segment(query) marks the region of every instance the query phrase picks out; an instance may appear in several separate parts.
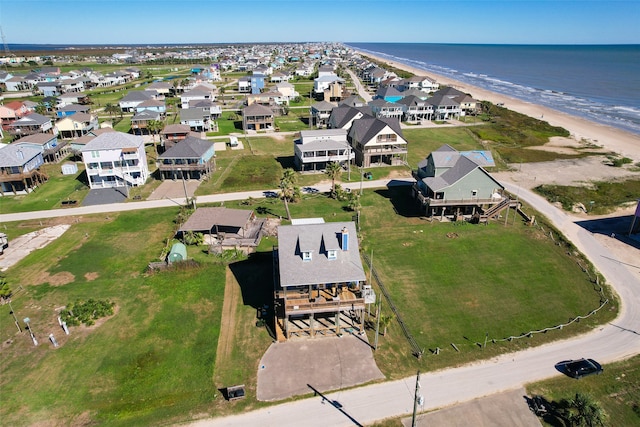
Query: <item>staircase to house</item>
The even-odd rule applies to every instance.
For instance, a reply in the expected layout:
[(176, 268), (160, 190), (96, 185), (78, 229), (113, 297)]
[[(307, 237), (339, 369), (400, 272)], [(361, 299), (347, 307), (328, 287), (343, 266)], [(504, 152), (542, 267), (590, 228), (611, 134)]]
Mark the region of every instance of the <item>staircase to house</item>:
[(506, 209), (510, 208), (514, 208), (518, 214), (519, 214), (528, 222), (532, 221), (526, 213), (522, 211), (521, 207), (521, 203), (517, 200), (513, 200), (508, 197), (506, 197), (499, 203), (491, 207), (481, 214), (479, 220), (480, 223), (486, 223), (490, 218), (497, 217), (500, 213)]

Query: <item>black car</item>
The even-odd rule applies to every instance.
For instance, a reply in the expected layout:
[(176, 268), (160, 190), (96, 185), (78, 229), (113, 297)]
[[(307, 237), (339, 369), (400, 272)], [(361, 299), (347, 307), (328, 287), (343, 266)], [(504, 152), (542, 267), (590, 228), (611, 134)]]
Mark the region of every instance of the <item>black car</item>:
[(574, 378), (579, 379), (585, 376), (596, 374), (601, 374), (603, 371), (603, 369), (599, 363), (592, 359), (581, 358), (583, 359), (567, 361), (564, 367), (567, 374), (568, 375)]

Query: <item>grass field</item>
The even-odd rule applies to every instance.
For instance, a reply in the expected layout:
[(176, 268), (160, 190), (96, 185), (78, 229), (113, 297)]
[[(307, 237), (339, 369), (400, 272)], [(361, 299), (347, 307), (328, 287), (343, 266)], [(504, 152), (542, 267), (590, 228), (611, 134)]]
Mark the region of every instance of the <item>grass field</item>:
[[(146, 264), (159, 255), (165, 238), (171, 235), (173, 210), (156, 210), (80, 219), (65, 235), (12, 269), (8, 279), (13, 284), (23, 284), (25, 291), (13, 298), (13, 307), (20, 318), (29, 317), (41, 344), (35, 349), (25, 334), (17, 334), (6, 306), (0, 307), (0, 322), (3, 342), (0, 386), (3, 391), (2, 419), (4, 425), (31, 425), (43, 420), (59, 424), (83, 424), (88, 421), (112, 425), (158, 425), (176, 416), (205, 408), (217, 392), (212, 380), (225, 278), (224, 265), (211, 264), (189, 271), (175, 271), (152, 275), (144, 274)], [(109, 298), (116, 302), (116, 315), (97, 326), (72, 328), (70, 337), (63, 336), (56, 320), (57, 309), (77, 298)], [(46, 336), (54, 332), (62, 345), (54, 351), (48, 344)]]

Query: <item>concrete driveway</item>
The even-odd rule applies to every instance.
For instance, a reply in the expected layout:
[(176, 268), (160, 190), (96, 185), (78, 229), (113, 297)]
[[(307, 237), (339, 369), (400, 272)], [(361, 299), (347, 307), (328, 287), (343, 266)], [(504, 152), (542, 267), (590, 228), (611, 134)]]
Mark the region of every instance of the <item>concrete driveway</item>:
[(175, 180), (165, 179), (148, 198), (148, 200), (173, 199), (185, 199), (185, 190), (190, 199), (194, 194), (200, 183), (198, 180)]
[(310, 386), (321, 392), (340, 389), (384, 378), (376, 364), (366, 335), (355, 334), (338, 337), (323, 337), (312, 339), (296, 340), (272, 344), (261, 359), (258, 371), (257, 392), (257, 399), (264, 401), (281, 400), (292, 396), (307, 394), (314, 391)]

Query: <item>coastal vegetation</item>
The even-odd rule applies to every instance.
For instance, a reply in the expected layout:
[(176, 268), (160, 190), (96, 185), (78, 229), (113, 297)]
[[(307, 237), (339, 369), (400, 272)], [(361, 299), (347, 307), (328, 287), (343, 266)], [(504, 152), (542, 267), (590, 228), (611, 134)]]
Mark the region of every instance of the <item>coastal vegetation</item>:
[(570, 211), (580, 204), (588, 213), (597, 215), (609, 213), (622, 206), (630, 206), (636, 204), (640, 190), (640, 180), (636, 179), (628, 179), (619, 181), (605, 181), (591, 182), (587, 185), (581, 186), (541, 185), (534, 188), (535, 191), (545, 197), (549, 202), (562, 204), (563, 209)]

